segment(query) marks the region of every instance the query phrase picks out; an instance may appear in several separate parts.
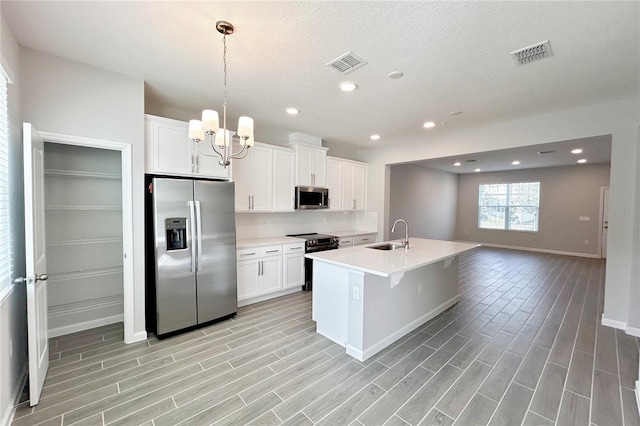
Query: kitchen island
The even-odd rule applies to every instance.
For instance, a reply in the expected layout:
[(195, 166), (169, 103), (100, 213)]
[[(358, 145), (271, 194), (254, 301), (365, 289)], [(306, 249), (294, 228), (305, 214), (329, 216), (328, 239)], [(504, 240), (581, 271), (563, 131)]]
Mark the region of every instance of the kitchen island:
[(307, 254), (306, 257), (314, 260), (313, 277), (312, 318), (317, 322), (317, 332), (346, 348), (348, 354), (362, 362), (453, 305), (458, 301), (458, 255), (479, 246), (474, 244), (415, 238), (411, 238), (409, 249), (379, 250), (364, 246)]

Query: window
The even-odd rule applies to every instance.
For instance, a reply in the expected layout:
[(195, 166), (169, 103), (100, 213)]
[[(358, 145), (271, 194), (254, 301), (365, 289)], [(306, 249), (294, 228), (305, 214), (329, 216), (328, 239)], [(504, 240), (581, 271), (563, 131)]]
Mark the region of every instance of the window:
[(538, 232), (540, 182), (522, 182), (520, 183), (504, 183), (479, 185), (478, 227), (484, 229), (496, 229)]
[(10, 222), (10, 208), (9, 203), (10, 199), (9, 188), (9, 148), (8, 125), (7, 88), (8, 79), (2, 67), (0, 67), (0, 295), (4, 294), (6, 290), (10, 288), (12, 275), (12, 254)]

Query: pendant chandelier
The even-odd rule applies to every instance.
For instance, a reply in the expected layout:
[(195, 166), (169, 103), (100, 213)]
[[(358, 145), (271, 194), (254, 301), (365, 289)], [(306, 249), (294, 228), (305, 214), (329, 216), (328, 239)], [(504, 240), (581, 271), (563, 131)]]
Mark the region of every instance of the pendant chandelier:
[[(190, 120), (189, 125), (189, 138), (194, 141), (199, 150), (199, 144), (208, 136), (212, 149), (220, 159), (218, 163), (225, 168), (230, 165), (230, 159), (243, 159), (247, 154), (248, 150), (254, 143), (254, 136), (253, 119), (249, 117), (243, 116), (239, 117), (237, 133), (227, 129), (226, 117), (227, 103), (227, 66), (226, 55), (227, 51), (226, 42), (226, 36), (234, 33), (234, 28), (231, 23), (224, 21), (217, 21), (216, 28), (223, 36), (224, 93), (223, 108), (223, 116), (222, 129), (219, 125), (219, 116), (217, 112), (213, 110), (204, 110), (202, 113), (202, 120)], [(242, 148), (238, 151), (234, 153), (232, 144), (234, 135), (236, 135)], [(198, 153), (206, 156), (215, 157), (215, 155), (209, 155), (200, 151)]]

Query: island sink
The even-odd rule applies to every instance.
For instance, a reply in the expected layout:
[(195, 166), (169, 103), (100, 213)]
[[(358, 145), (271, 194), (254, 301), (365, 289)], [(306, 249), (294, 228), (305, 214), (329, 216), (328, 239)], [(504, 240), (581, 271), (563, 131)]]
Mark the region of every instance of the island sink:
[(391, 243), (384, 243), (376, 245), (366, 246), (364, 247), (367, 248), (379, 250), (393, 250), (401, 248), (403, 248), (403, 244)]

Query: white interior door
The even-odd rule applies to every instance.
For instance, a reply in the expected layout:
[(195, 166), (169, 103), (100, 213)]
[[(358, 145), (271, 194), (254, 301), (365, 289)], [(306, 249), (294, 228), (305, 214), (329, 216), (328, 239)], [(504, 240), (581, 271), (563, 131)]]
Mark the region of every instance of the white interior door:
[(30, 406), (38, 404), (49, 363), (47, 311), (45, 215), (44, 182), (44, 141), (35, 129), (28, 123), (23, 123), (24, 162), (25, 233), (26, 261), (26, 276), (24, 280), (26, 284), (28, 329)]
[(601, 252), (601, 257), (606, 260), (607, 254), (607, 245), (608, 229), (609, 193), (609, 188), (603, 188), (602, 195), (602, 200), (603, 210), (601, 228), (601, 245), (602, 243)]

